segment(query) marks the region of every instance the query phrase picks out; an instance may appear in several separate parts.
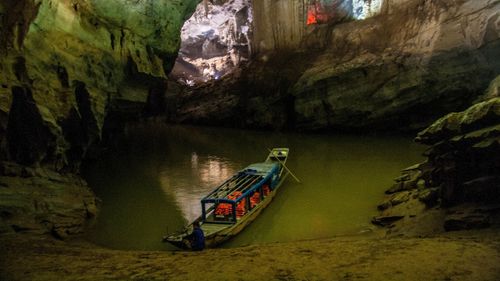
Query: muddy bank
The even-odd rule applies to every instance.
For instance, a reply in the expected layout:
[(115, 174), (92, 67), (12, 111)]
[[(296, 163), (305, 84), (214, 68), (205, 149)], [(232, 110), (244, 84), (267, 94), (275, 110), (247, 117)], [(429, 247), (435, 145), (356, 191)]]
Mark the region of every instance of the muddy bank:
[(2, 280), (493, 280), (500, 280), (500, 232), (498, 228), (478, 232), (457, 232), (445, 235), (423, 238), (394, 238), (390, 239), (349, 237), (321, 240), (271, 244), (229, 249), (213, 249), (197, 252), (121, 251), (101, 248), (85, 242), (77, 241), (63, 242), (44, 237), (22, 236), (11, 237), (5, 236), (0, 237), (0, 275)]

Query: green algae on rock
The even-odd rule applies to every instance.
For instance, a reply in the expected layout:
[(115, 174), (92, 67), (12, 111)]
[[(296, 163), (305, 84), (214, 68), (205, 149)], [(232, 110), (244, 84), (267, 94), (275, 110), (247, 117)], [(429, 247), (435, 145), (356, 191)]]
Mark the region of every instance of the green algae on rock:
[[(80, 233), (88, 218), (85, 212), (94, 213), (95, 204), (92, 193), (78, 175), (82, 160), (89, 155), (101, 140), (105, 122), (109, 117), (112, 110), (125, 108), (129, 115), (135, 117), (140, 116), (150, 94), (164, 91), (163, 83), (175, 60), (180, 43), (180, 30), (184, 21), (194, 10), (199, 1), (148, 0), (130, 1), (97, 1), (24, 0), (0, 2), (0, 12), (2, 40), (0, 47), (0, 152), (3, 168), (19, 164), (25, 165), (17, 170), (49, 171), (63, 179), (55, 183), (36, 173), (31, 173), (27, 179), (21, 172), (10, 176), (1, 173), (0, 182), (8, 187), (1, 190), (14, 200), (0, 201), (3, 222), (19, 231), (57, 232), (60, 237), (65, 233)], [(71, 202), (67, 207), (59, 201), (62, 197)], [(39, 205), (48, 205), (43, 214), (37, 209)], [(33, 187), (34, 193), (28, 194), (29, 187)], [(41, 203), (32, 207), (32, 201)], [(3, 172), (13, 169), (2, 168)], [(22, 198), (26, 204), (19, 203)]]
[[(498, 174), (500, 170), (500, 98), (494, 97), (488, 100), (480, 102), (461, 112), (453, 112), (441, 118), (424, 130), (420, 132), (415, 140), (420, 143), (431, 146), (424, 154), (429, 158), (425, 162), (403, 171), (403, 176), (397, 179), (396, 187), (389, 189), (387, 193), (393, 194), (378, 206), (384, 217), (402, 216), (402, 221), (388, 224), (391, 228), (388, 232), (431, 234), (418, 229), (424, 224), (430, 225), (430, 231), (449, 231), (482, 228), (493, 226), (500, 227), (500, 218), (498, 210), (500, 210), (500, 178)], [(400, 188), (405, 185), (412, 188)]]

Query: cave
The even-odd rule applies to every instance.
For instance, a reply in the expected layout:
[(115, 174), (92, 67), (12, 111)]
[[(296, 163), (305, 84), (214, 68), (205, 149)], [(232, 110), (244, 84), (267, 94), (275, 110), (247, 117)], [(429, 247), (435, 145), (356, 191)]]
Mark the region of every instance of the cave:
[(440, 1), (436, 0), (176, 0), (99, 1), (21, 0), (0, 2), (0, 280), (474, 280), (500, 280), (500, 96), (500, 2), (485, 0)]
[(234, 0), (232, 1), (204, 1), (198, 5), (194, 13), (184, 24), (181, 30), (181, 46), (173, 69), (170, 74), (171, 78), (185, 85), (192, 86), (199, 85), (214, 80), (219, 80), (224, 76), (229, 75), (247, 61), (251, 55), (252, 33), (251, 29), (253, 20), (251, 0)]

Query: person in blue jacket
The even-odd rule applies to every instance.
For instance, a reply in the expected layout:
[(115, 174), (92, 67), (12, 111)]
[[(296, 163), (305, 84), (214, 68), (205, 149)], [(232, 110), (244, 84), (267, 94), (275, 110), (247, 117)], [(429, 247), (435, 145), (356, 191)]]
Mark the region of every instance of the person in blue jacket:
[(200, 226), (199, 222), (196, 220), (193, 224), (193, 231), (191, 235), (190, 234), (191, 242), (191, 249), (195, 251), (200, 251), (204, 249), (205, 247), (205, 239), (203, 231)]

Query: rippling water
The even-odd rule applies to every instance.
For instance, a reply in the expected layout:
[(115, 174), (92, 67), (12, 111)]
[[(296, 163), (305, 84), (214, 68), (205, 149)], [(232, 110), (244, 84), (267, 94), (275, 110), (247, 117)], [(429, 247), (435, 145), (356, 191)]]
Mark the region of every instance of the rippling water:
[(384, 190), (388, 188), (401, 169), (422, 160), (422, 147), (412, 143), (411, 138), (395, 137), (373, 137), (341, 135), (310, 135), (237, 130), (229, 129), (171, 126), (149, 123), (132, 127), (102, 159), (88, 165), (86, 173), (89, 184), (104, 203), (98, 220), (88, 235), (88, 239), (98, 244), (117, 249), (174, 249), (168, 245), (160, 242), (162, 236), (168, 231), (177, 230), (200, 214), (200, 199), (215, 187), (236, 172), (251, 163), (263, 161), (267, 155), (267, 147), (290, 147), (288, 167), (301, 179), (302, 184), (297, 183), (289, 176), (272, 203), (256, 220), (239, 235), (224, 246), (229, 247), (258, 243), (300, 240), (359, 233), (371, 228), (370, 219), (376, 213), (376, 205), (382, 199)]

